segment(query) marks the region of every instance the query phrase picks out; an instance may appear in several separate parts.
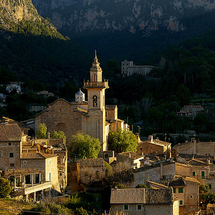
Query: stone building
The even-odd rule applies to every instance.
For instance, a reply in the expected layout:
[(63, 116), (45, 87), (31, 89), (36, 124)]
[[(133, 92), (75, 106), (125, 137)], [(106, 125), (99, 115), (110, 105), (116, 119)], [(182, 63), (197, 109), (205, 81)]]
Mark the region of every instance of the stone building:
[(141, 167), (141, 160), (143, 159), (143, 155), (133, 152), (124, 152), (122, 153), (118, 153), (117, 156), (116, 154), (117, 162), (121, 162), (129, 164), (132, 169), (136, 169)]
[(146, 76), (153, 68), (157, 68), (155, 66), (147, 65), (134, 65), (133, 61), (129, 61), (125, 60), (121, 62), (121, 74), (124, 76), (129, 76), (135, 73), (138, 74), (144, 75)]
[(131, 188), (127, 189), (112, 189), (111, 192), (110, 205), (111, 203), (111, 213), (118, 212), (122, 211), (129, 215), (142, 215), (140, 214), (149, 215), (179, 215), (179, 210), (178, 201), (175, 199), (171, 188), (161, 189), (155, 189), (135, 188)]
[(88, 96), (87, 95), (88, 101), (85, 101), (85, 97), (84, 93), (80, 90), (76, 93), (74, 102), (69, 102), (63, 99), (59, 99), (52, 103), (48, 105), (47, 109), (42, 112), (35, 117), (35, 127), (36, 133), (40, 123), (45, 123), (49, 132), (52, 132), (54, 130), (61, 130), (65, 132), (68, 142), (71, 142), (71, 136), (77, 134), (80, 130), (83, 134), (87, 134), (93, 137), (99, 138), (101, 143), (101, 147), (100, 156), (102, 156), (102, 152), (108, 150), (107, 145), (107, 138), (109, 130), (111, 129), (115, 130), (120, 128), (123, 130), (128, 128), (123, 120), (117, 119), (117, 106), (105, 106), (105, 90), (109, 88), (107, 80), (103, 80), (102, 75), (102, 70), (98, 61), (97, 55), (95, 53), (95, 57), (90, 70), (90, 80), (84, 81), (84, 85), (83, 88), (87, 90)]
[(215, 142), (209, 141), (211, 142), (204, 142), (198, 141), (194, 138), (191, 138), (191, 142), (187, 141), (184, 143), (179, 143), (172, 148), (179, 154), (195, 155), (210, 156), (215, 156)]
[(146, 141), (142, 141), (138, 143), (137, 152), (137, 153), (146, 155), (148, 154), (161, 155), (161, 156), (165, 155), (167, 159), (171, 157), (171, 143), (159, 140), (160, 139), (153, 139), (153, 135), (149, 135), (148, 140)]
[(180, 209), (180, 214), (190, 214), (193, 212), (199, 211), (200, 210), (199, 205), (199, 187), (200, 183), (197, 179), (190, 177), (179, 177), (178, 179), (174, 180), (169, 183), (169, 186), (173, 188), (173, 192), (174, 194), (177, 198), (179, 202)]
[(95, 158), (90, 159), (86, 159), (78, 160), (77, 163), (77, 182), (80, 183), (87, 185), (92, 183), (102, 181), (105, 177), (106, 173), (106, 169), (105, 164), (103, 158)]
[[(2, 177), (8, 178), (12, 181), (13, 191), (13, 195), (22, 195), (26, 197), (26, 201), (30, 197), (35, 201), (43, 197), (45, 191), (50, 190), (60, 192), (62, 187), (67, 185), (65, 180), (64, 185), (59, 178), (59, 172), (58, 157), (62, 158), (58, 153), (54, 146), (48, 149), (47, 144), (41, 147), (39, 144), (35, 144), (35, 141), (30, 139), (28, 135), (24, 134), (16, 122), (11, 120), (9, 121), (3, 121), (0, 125), (0, 171)], [(65, 166), (64, 164), (65, 175), (66, 173), (67, 156), (64, 160)]]

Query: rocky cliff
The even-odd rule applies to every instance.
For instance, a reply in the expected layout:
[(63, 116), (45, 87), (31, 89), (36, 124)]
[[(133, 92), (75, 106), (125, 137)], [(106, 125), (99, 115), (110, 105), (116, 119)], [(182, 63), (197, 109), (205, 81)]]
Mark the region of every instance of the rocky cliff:
[(215, 9), (215, 2), (207, 0), (165, 0), (161, 1), (157, 0), (83, 0), (33, 0), (33, 3), (41, 15), (50, 17), (54, 25), (60, 30), (66, 29), (66, 31), (70, 31), (77, 34), (83, 32), (111, 32), (127, 30), (133, 34), (141, 31), (143, 36), (148, 36), (151, 32), (159, 30), (160, 28), (164, 28), (170, 31), (178, 32), (179, 31), (183, 31), (189, 27), (185, 21), (187, 18), (191, 19), (211, 11)]
[(58, 37), (63, 38), (57, 31), (55, 27), (47, 20), (42, 17), (38, 14), (37, 10), (32, 3), (31, 0), (0, 0), (0, 28), (4, 30), (17, 32), (22, 33), (29, 33), (37, 35), (43, 34), (41, 33), (46, 32), (46, 35), (50, 34), (50, 36), (54, 36)]

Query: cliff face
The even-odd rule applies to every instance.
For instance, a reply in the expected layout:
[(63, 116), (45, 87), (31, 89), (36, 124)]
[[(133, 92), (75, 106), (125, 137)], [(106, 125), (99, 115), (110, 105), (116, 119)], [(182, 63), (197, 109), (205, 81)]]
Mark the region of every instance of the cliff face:
[(30, 0), (20, 0), (16, 1), (8, 0), (0, 0), (0, 15), (1, 25), (6, 28), (10, 28), (11, 26), (16, 24), (25, 19), (26, 20), (33, 20), (37, 19), (41, 20), (41, 18), (39, 14), (37, 12), (36, 8), (35, 8)]
[(66, 30), (76, 34), (83, 32), (113, 32), (126, 30), (134, 34), (141, 30), (143, 36), (148, 36), (151, 32), (159, 30), (161, 28), (165, 28), (166, 30), (175, 32), (184, 31), (188, 26), (182, 19), (193, 18), (197, 16), (202, 15), (215, 9), (215, 2), (207, 0), (165, 0), (161, 1), (157, 0), (83, 0), (33, 0), (33, 3), (41, 15), (50, 17), (54, 25), (60, 30), (66, 29)]
[(57, 32), (56, 28), (45, 19), (38, 14), (37, 10), (32, 3), (31, 0), (0, 0), (0, 28), (3, 30), (11, 31), (28, 34), (28, 33), (38, 35), (43, 34), (48, 35), (53, 37), (64, 38)]

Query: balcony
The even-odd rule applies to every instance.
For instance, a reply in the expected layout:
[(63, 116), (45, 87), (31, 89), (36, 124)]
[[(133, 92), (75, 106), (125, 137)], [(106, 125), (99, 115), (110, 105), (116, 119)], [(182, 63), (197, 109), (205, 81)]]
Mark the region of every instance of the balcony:
[(84, 88), (109, 88), (108, 84), (108, 80), (104, 80), (104, 82), (91, 82), (88, 80), (86, 81), (84, 81)]

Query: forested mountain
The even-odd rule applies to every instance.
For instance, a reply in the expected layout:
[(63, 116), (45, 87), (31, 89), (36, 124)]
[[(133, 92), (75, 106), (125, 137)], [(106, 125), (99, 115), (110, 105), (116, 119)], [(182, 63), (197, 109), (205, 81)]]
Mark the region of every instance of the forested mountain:
[[(0, 2), (0, 67), (4, 68), (9, 71), (13, 72), (15, 79), (23, 81), (25, 78), (29, 78), (43, 82), (53, 88), (64, 84), (65, 80), (75, 79), (79, 86), (79, 80), (84, 77), (84, 73), (86, 72), (86, 65), (90, 66), (91, 59), (85, 50), (60, 34), (47, 18), (46, 20), (38, 14), (37, 11), (30, 0), (24, 0), (14, 1), (4, 0)], [(0, 82), (4, 82), (3, 77)]]
[(215, 5), (214, 1), (198, 0), (171, 0), (167, 1), (151, 0), (79, 0), (33, 0), (33, 3), (43, 17), (50, 17), (51, 21), (63, 35), (67, 35), (73, 40), (92, 50), (96, 48), (103, 58), (108, 59), (112, 57), (120, 61), (127, 58), (145, 63), (150, 51), (184, 40), (210, 29), (215, 26)]

